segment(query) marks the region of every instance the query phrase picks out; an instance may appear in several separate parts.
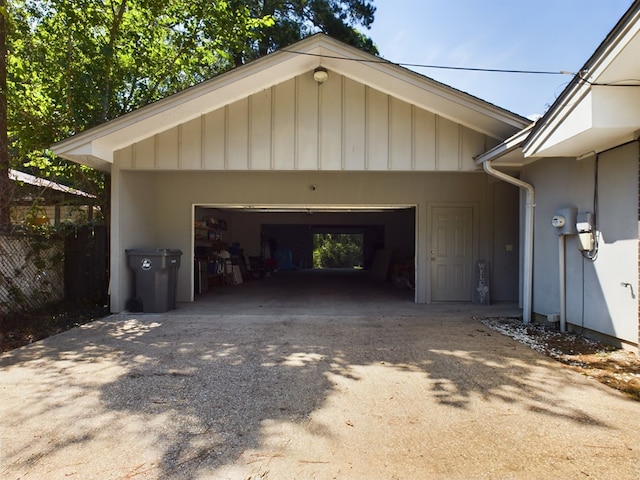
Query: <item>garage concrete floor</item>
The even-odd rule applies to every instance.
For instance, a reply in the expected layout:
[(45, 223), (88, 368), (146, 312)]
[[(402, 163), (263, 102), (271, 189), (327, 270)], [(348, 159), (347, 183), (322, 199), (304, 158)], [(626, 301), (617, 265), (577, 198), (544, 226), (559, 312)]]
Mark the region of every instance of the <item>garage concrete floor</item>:
[[(328, 295), (329, 287), (311, 287), (293, 274), (216, 291), (165, 314), (118, 314), (0, 356), (0, 475), (9, 479), (77, 478), (88, 479), (337, 479), (603, 478), (632, 479), (640, 478), (640, 404), (482, 326), (472, 315), (502, 315), (510, 308), (461, 305), (415, 306), (407, 292), (383, 288), (365, 289), (346, 279), (332, 278), (341, 293)], [(276, 295), (280, 281), (298, 286), (308, 296), (294, 297), (292, 289), (281, 291), (291, 299)], [(254, 299), (242, 294), (257, 288)]]
[[(434, 314), (441, 312), (449, 314), (453, 311), (464, 312), (480, 312), (488, 308), (467, 303), (447, 304), (417, 305), (414, 301), (414, 291), (408, 288), (397, 288), (390, 283), (372, 279), (366, 270), (320, 270), (281, 271), (270, 277), (246, 282), (239, 285), (223, 287), (211, 287), (207, 293), (196, 295), (194, 303), (180, 304), (178, 310), (182, 312), (197, 313), (214, 313), (237, 314), (239, 303), (243, 314), (260, 315), (265, 314), (280, 315), (284, 314), (311, 315), (423, 315), (427, 312)], [(521, 311), (515, 304), (499, 304), (490, 306), (493, 314), (521, 316)]]

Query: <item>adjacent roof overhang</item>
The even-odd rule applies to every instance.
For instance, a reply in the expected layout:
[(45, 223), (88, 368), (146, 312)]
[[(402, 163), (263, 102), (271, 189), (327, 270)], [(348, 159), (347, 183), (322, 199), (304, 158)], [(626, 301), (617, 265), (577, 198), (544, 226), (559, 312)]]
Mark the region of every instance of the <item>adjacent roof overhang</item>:
[(10, 168), (9, 173), (9, 178), (16, 183), (31, 187), (37, 191), (37, 195), (41, 195), (49, 193), (49, 197), (54, 196), (50, 194), (56, 193), (66, 198), (73, 198), (77, 202), (91, 203), (89, 199), (96, 199), (95, 195), (79, 190), (39, 177), (16, 170)]
[(502, 167), (520, 167), (535, 160), (525, 158), (522, 149), (524, 143), (533, 128), (533, 124), (520, 131), (514, 135), (490, 150), (474, 158), (478, 166), (487, 161), (491, 161), (494, 165)]
[(533, 125), (522, 130), (500, 144), (476, 158), (477, 165), (490, 160), (495, 166), (518, 168), (544, 157), (563, 157), (580, 158), (586, 155), (600, 152), (637, 138), (640, 131), (640, 30), (640, 1), (636, 0), (600, 46), (550, 108), (548, 112)]
[(542, 118), (537, 123), (521, 147), (525, 157), (580, 157), (591, 152), (599, 152), (636, 138), (640, 129), (640, 36), (640, 2), (635, 1), (611, 32)]
[(527, 119), (477, 98), (330, 38), (321, 33), (279, 51), (116, 119), (55, 144), (51, 147), (54, 153), (64, 158), (109, 172), (116, 151), (144, 139), (307, 72), (311, 75), (319, 64), (332, 71), (441, 116), (498, 140), (502, 140), (530, 124)]

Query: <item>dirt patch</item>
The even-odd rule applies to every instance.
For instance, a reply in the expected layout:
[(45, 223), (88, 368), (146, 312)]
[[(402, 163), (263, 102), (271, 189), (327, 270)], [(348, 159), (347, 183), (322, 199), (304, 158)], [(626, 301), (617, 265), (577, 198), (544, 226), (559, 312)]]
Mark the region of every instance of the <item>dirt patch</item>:
[(534, 324), (524, 325), (521, 319), (511, 318), (477, 318), (482, 324), (512, 338), (538, 351), (567, 365), (577, 371), (623, 393), (636, 401), (640, 401), (640, 359), (634, 353), (616, 348), (604, 343), (594, 341), (575, 333), (562, 333), (540, 324)]
[(106, 305), (83, 304), (81, 305), (61, 303), (48, 306), (38, 312), (21, 312), (9, 314), (0, 314), (0, 352), (5, 352), (34, 342), (75, 327), (106, 316), (110, 313)]

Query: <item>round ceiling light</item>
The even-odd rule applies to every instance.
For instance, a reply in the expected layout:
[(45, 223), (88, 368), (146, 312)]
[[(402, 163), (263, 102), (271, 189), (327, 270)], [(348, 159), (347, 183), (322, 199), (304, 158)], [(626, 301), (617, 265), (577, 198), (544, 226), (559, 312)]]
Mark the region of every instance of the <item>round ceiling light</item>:
[(319, 83), (324, 83), (328, 78), (328, 72), (326, 68), (319, 66), (314, 71), (313, 76), (315, 80)]

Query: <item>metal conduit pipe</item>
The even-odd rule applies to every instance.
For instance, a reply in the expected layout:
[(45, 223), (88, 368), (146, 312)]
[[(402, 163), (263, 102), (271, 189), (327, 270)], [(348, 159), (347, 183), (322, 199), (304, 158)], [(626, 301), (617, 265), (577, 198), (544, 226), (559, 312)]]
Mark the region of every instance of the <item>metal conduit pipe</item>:
[(566, 244), (565, 239), (565, 235), (559, 235), (559, 278), (560, 300), (560, 331), (564, 333), (566, 330), (566, 278), (565, 255)]
[(532, 308), (533, 257), (534, 216), (535, 202), (535, 191), (532, 185), (505, 173), (494, 169), (490, 160), (486, 160), (483, 164), (484, 171), (488, 174), (499, 179), (524, 189), (526, 194), (525, 199), (524, 254), (523, 268), (524, 272), (523, 277), (523, 299), (522, 303), (523, 315), (523, 323), (527, 324), (531, 322)]

